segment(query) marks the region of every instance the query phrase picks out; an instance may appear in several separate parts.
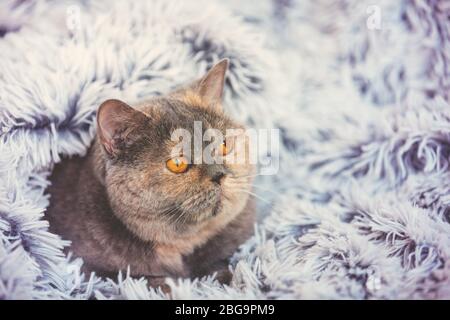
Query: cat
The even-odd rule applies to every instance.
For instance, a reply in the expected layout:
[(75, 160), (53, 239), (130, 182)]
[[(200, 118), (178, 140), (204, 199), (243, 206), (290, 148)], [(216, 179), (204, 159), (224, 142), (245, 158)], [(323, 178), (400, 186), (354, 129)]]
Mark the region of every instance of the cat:
[[(119, 271), (126, 271), (129, 265), (131, 276), (145, 277), (153, 287), (163, 286), (167, 277), (200, 277), (217, 272), (219, 281), (228, 284), (231, 275), (228, 271), (228, 259), (243, 242), (251, 236), (255, 219), (255, 206), (250, 194), (255, 167), (249, 163), (191, 164), (181, 155), (173, 157), (171, 134), (176, 128), (183, 128), (192, 133), (194, 121), (200, 121), (203, 129), (214, 128), (223, 132), (230, 128), (244, 128), (225, 114), (222, 105), (222, 97), (229, 60), (225, 59), (215, 65), (200, 79), (160, 97), (156, 97), (132, 107), (122, 101), (113, 99), (102, 102), (97, 111), (97, 134), (85, 157), (68, 158), (56, 165), (50, 177), (50, 204), (46, 212), (51, 232), (71, 241), (70, 251), (84, 260), (82, 271), (87, 273), (95, 271), (98, 276), (115, 277)], [(222, 150), (230, 148), (225, 139), (221, 144)]]

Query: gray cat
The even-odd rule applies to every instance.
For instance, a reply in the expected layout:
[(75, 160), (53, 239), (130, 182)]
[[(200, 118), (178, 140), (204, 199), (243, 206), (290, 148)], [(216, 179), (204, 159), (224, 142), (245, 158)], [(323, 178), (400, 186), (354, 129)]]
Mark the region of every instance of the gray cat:
[[(165, 277), (199, 277), (217, 271), (219, 280), (225, 282), (230, 280), (227, 271), (228, 259), (241, 243), (252, 234), (254, 219), (254, 205), (249, 195), (254, 167), (247, 162), (239, 164), (190, 164), (183, 155), (173, 157), (170, 152), (173, 145), (170, 134), (179, 127), (192, 131), (194, 121), (201, 121), (203, 129), (214, 128), (224, 132), (228, 128), (243, 128), (224, 114), (221, 104), (225, 76), (229, 60), (223, 60), (217, 64), (202, 78), (161, 98), (156, 98), (132, 107), (119, 100), (107, 100), (99, 108), (97, 114), (97, 136), (85, 157), (68, 159), (56, 166), (51, 177), (51, 203), (46, 214), (52, 232), (72, 241), (70, 251), (84, 259), (83, 272), (95, 271), (99, 275), (113, 277), (121, 270), (126, 270), (129, 264), (132, 276), (146, 276), (151, 286), (163, 286)], [(224, 154), (230, 151), (230, 147), (224, 140), (221, 149)]]

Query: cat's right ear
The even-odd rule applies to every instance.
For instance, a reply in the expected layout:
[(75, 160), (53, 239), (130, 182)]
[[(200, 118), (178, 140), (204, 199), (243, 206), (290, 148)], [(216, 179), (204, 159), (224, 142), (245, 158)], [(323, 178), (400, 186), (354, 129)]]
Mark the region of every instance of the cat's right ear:
[(101, 104), (97, 112), (97, 127), (99, 139), (104, 149), (109, 155), (114, 156), (118, 154), (123, 149), (132, 142), (133, 138), (132, 133), (145, 124), (148, 120), (147, 116), (141, 112), (134, 109), (127, 104), (119, 100), (114, 99), (110, 99)]

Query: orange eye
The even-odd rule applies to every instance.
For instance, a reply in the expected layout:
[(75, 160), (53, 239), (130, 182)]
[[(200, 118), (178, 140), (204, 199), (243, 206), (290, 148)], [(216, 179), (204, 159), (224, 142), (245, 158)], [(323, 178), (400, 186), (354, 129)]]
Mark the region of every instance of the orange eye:
[(179, 157), (175, 157), (168, 160), (167, 159), (166, 165), (169, 170), (174, 173), (182, 173), (188, 170), (188, 159), (185, 157), (181, 156)]
[(219, 151), (220, 155), (223, 155), (224, 156), (228, 154), (231, 150), (231, 148), (228, 148), (226, 142), (227, 141), (223, 141), (221, 145), (219, 147)]

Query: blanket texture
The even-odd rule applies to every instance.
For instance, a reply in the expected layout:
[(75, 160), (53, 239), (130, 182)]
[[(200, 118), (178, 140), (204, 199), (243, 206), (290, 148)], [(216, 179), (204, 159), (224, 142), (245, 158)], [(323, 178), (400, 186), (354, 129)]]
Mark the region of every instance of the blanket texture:
[(220, 286), (213, 275), (192, 281), (186, 279), (168, 280), (174, 299), (307, 299), (355, 299), (450, 298), (450, 59), (450, 2), (443, 0), (327, 0), (199, 1), (97, 1), (5, 0), (0, 6), (0, 299), (164, 299), (169, 297), (157, 290), (147, 288), (146, 281), (120, 274), (117, 279), (102, 279), (93, 274), (80, 274), (82, 259), (62, 253), (70, 243), (49, 232), (44, 213), (51, 199), (45, 192), (52, 167), (65, 156), (84, 155), (95, 133), (95, 110), (103, 100), (114, 97), (133, 102), (164, 93), (203, 72), (222, 57), (231, 58), (225, 100), (226, 108), (234, 117), (252, 127), (281, 129), (280, 171), (274, 176), (258, 177), (254, 191), (260, 204), (255, 234), (234, 254), (230, 266), (234, 278), (229, 286)]

